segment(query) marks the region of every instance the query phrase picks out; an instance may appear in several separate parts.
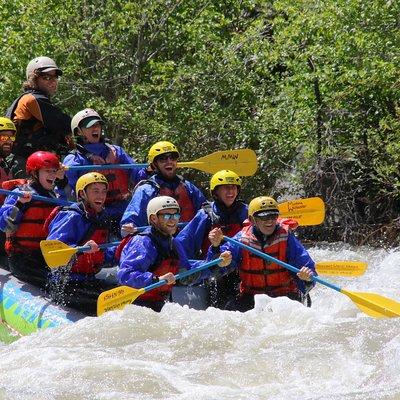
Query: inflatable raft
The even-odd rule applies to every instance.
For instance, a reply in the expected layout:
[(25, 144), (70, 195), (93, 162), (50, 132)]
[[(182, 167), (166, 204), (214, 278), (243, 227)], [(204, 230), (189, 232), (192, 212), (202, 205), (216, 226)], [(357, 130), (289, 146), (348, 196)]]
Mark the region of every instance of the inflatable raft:
[(20, 281), (5, 270), (0, 267), (0, 323), (5, 324), (14, 331), (21, 335), (27, 335), (42, 329), (57, 327), (77, 321), (87, 316), (77, 311), (52, 304), (51, 301), (44, 296), (42, 291), (32, 285)]

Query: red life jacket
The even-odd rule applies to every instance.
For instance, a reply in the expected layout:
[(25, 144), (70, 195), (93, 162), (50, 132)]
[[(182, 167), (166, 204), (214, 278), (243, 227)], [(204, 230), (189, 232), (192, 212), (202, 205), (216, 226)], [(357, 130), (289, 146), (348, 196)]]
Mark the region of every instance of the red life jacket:
[[(242, 224), (238, 217), (240, 217), (236, 214), (234, 216), (238, 218), (231, 218), (230, 222), (226, 223), (222, 223), (220, 217), (213, 211), (212, 207), (212, 203), (207, 202), (203, 204), (202, 208), (208, 215), (212, 222), (211, 226), (210, 231), (215, 228), (219, 227), (222, 231), (225, 236), (232, 237), (242, 229)], [(208, 231), (203, 240), (201, 248), (202, 255), (205, 256), (211, 244), (208, 238)]]
[[(159, 277), (169, 272), (173, 273), (174, 275), (178, 273), (179, 269), (179, 259), (176, 253), (173, 251), (168, 254), (165, 254), (158, 240), (151, 231), (146, 231), (136, 235), (149, 236), (156, 248), (158, 256), (153, 265), (151, 265), (148, 271)], [(164, 285), (160, 287), (143, 294), (139, 298), (139, 300), (152, 301), (165, 301), (172, 289), (172, 285)], [(123, 248), (136, 234), (125, 237), (118, 246), (115, 252), (115, 259), (119, 261)]]
[[(240, 293), (257, 294), (266, 294), (273, 297), (285, 296), (289, 294), (298, 294), (299, 290), (293, 277), (288, 270), (276, 263), (266, 261), (246, 250), (242, 250), (243, 257), (242, 262), (239, 268), (239, 273), (241, 281), (240, 288)], [(286, 262), (286, 256), (288, 232), (287, 227), (279, 226), (263, 248), (252, 231), (252, 225), (243, 228), (242, 233), (241, 242), (265, 253), (281, 261)]]
[[(100, 250), (94, 253), (77, 253), (75, 260), (73, 263), (70, 271), (74, 273), (91, 274), (96, 274), (100, 270), (104, 263), (105, 256), (103, 250)], [(94, 217), (89, 219), (92, 225), (78, 244), (80, 246), (84, 245), (89, 240), (94, 240), (99, 245), (108, 242), (109, 232), (108, 227), (104, 224), (99, 222)], [(44, 224), (44, 228), (47, 237), (49, 225), (61, 210), (69, 210), (78, 213), (80, 212), (72, 207), (61, 207), (57, 206), (49, 215)]]
[(108, 169), (110, 170), (105, 170), (97, 171), (103, 174), (106, 178), (108, 182), (108, 190), (105, 205), (109, 205), (115, 202), (127, 199), (130, 195), (129, 176), (126, 170), (118, 169)]
[(164, 186), (160, 187), (159, 194), (165, 196), (169, 196), (175, 199), (178, 203), (181, 209), (181, 215), (180, 222), (188, 222), (195, 216), (196, 212), (195, 208), (184, 183), (181, 181), (175, 190), (170, 189)]
[[(40, 241), (46, 239), (47, 235), (44, 226), (46, 220), (54, 208), (53, 204), (33, 200), (23, 205), (23, 215), (16, 231), (6, 235), (7, 237), (5, 247), (7, 254), (16, 253), (26, 253), (35, 250), (40, 250)], [(20, 189), (33, 192), (33, 188), (28, 185), (24, 185)]]

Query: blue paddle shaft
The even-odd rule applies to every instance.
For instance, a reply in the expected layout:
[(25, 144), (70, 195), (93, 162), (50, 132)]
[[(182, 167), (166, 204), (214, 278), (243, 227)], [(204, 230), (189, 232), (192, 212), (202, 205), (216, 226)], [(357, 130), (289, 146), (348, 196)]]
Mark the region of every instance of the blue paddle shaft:
[(67, 170), (98, 170), (117, 169), (128, 169), (143, 168), (148, 167), (149, 164), (95, 164), (93, 165), (81, 165), (69, 166), (65, 166)]
[[(175, 275), (175, 279), (178, 280), (196, 273), (209, 268), (219, 263), (224, 260), (222, 258), (218, 258), (218, 259), (213, 260), (195, 268), (179, 273)], [(145, 292), (147, 292), (154, 289), (164, 285), (167, 284), (167, 280), (164, 279), (159, 281), (144, 288)]]
[[(41, 201), (58, 205), (66, 206), (75, 204), (71, 202), (66, 200), (47, 197), (33, 194), (32, 197), (33, 200)], [(22, 197), (24, 196), (24, 192), (18, 192), (2, 189), (0, 189), (0, 194), (17, 197)]]
[[(297, 274), (300, 270), (293, 266), (275, 258), (252, 247), (238, 241), (234, 239), (224, 236), (224, 239), (229, 242), (240, 247), (249, 251), (263, 259), (269, 261), (276, 263), (293, 272)], [(314, 281), (326, 286), (339, 292), (341, 292), (341, 288), (314, 275), (310, 278)]]

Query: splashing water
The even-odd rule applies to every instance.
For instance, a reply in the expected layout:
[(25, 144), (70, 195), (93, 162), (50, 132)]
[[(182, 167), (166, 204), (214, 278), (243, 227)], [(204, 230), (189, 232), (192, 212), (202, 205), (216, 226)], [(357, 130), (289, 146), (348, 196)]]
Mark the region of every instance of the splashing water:
[[(240, 400), (357, 399), (400, 399), (400, 319), (373, 319), (362, 313), (348, 297), (318, 284), (312, 292), (313, 305), (310, 309), (285, 298), (271, 299), (264, 295), (257, 298), (255, 309), (244, 314), (213, 309), (198, 311), (168, 303), (160, 314), (135, 306), (128, 306), (123, 311), (108, 313), (100, 318), (87, 318), (70, 326), (44, 331), (21, 339), (9, 345), (0, 345), (0, 399), (55, 399), (59, 400), (102, 399)], [(400, 249), (352, 248), (343, 244), (310, 248), (310, 253), (316, 261), (345, 259), (367, 261), (369, 265), (366, 274), (357, 278), (331, 278), (327, 280), (350, 290), (377, 293), (400, 301)]]

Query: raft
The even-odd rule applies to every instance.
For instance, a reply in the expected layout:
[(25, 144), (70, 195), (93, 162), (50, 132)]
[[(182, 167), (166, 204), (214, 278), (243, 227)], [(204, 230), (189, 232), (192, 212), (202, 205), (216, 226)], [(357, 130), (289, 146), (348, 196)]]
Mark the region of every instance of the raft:
[(41, 290), (30, 284), (20, 281), (4, 269), (0, 268), (0, 324), (4, 324), (20, 335), (28, 335), (39, 330), (57, 327), (73, 323), (87, 316), (75, 310), (53, 304), (50, 300), (46, 298)]

